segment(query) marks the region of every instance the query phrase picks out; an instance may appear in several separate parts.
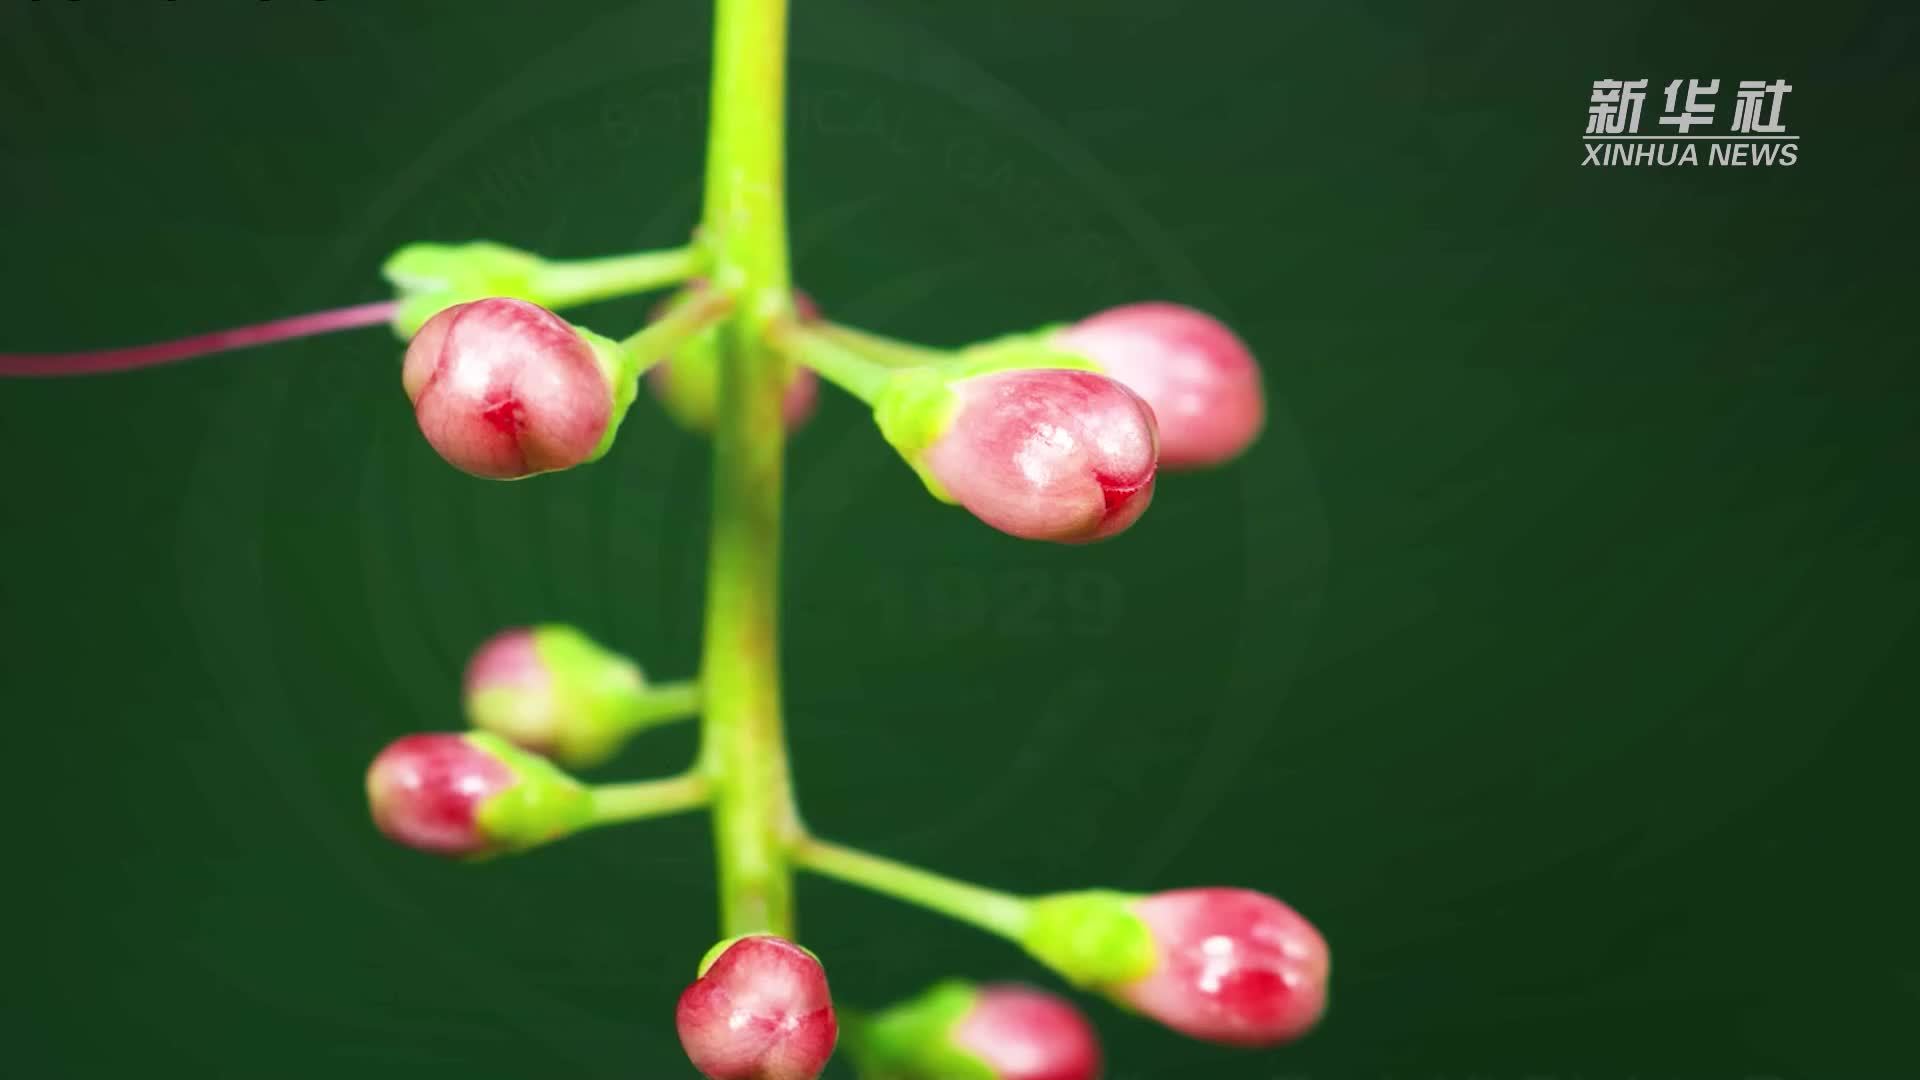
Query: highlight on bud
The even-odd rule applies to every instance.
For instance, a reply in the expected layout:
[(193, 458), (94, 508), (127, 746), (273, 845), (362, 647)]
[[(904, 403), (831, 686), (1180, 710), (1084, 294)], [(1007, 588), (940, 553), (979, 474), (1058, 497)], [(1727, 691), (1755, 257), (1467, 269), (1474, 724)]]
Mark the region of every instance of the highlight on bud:
[(576, 328), (543, 307), (521, 300), (497, 297), (453, 305), (428, 319), (407, 348), (402, 380), (423, 434), (442, 457), (464, 472), (487, 478), (512, 479), (567, 468), (598, 458), (608, 449), (634, 392), (633, 363), (618, 344)]
[(1016, 984), (977, 986), (957, 980), (939, 984), (918, 997), (874, 1015), (851, 1032), (852, 1049), (866, 1074), (905, 1080), (1095, 1080), (1101, 1072), (1101, 1050), (1092, 1028), (1076, 1008), (1058, 996)]
[(983, 362), (959, 365), (953, 372), (932, 368), (899, 372), (880, 392), (874, 406), (883, 433), (917, 471), (935, 496), (961, 505), (990, 526), (1022, 538), (1069, 543), (1097, 541), (1124, 531), (1140, 517), (1152, 499), (1158, 452), (1156, 425), (1151, 407), (1121, 383), (1055, 356), (1063, 366), (1008, 367), (1001, 358), (987, 357)]
[(483, 643), (470, 658), (463, 680), (463, 701), (469, 721), (475, 726), (573, 768), (587, 768), (609, 759), (633, 733), (670, 715), (648, 709), (647, 684), (641, 669), (632, 661), (601, 646), (576, 628), (558, 623), (505, 629)]
[[(709, 433), (714, 426), (718, 397), (718, 327), (709, 327), (689, 337), (671, 356), (662, 358), (646, 369), (648, 388), (676, 421), (690, 430)], [(791, 364), (781, 407), (784, 428), (790, 433), (806, 423), (817, 405), (819, 377), (809, 368)], [(802, 323), (816, 321), (820, 315), (816, 304), (802, 291), (794, 290), (793, 301), (796, 316)], [(689, 282), (687, 293), (655, 309), (653, 318), (657, 320), (674, 304), (701, 288), (704, 283), (699, 278)]]
[(1100, 370), (1126, 385), (1150, 404), (1158, 423), (1161, 465), (1173, 470), (1220, 464), (1238, 456), (1255, 440), (1264, 426), (1266, 410), (1261, 372), (1250, 350), (1229, 328), (1206, 314), (1184, 306), (1160, 301), (1113, 307), (1053, 333), (1052, 344), (1094, 362)]
[(375, 759), (367, 772), (366, 787), (374, 824), (391, 839), (418, 850), (451, 857), (478, 858), (526, 849), (559, 838), (587, 825), (592, 819), (592, 798), (587, 789), (543, 759), (519, 749), (489, 732), (463, 734), (439, 733), (408, 735), (387, 746)]
[(694, 1066), (710, 1080), (813, 1080), (823, 1070), (836, 1045), (838, 1028), (825, 973), (818, 959), (809, 951), (773, 935), (753, 935), (722, 942), (709, 952), (694, 983), (683, 992), (676, 1011), (676, 1026), (683, 1048)]

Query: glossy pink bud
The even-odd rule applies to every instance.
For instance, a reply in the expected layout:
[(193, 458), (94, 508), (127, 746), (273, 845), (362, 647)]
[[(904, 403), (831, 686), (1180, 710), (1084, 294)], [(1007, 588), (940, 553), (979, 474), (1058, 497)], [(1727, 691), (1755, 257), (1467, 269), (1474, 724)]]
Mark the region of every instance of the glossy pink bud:
[(1202, 888), (1159, 893), (1137, 901), (1133, 909), (1150, 931), (1158, 960), (1149, 975), (1117, 989), (1118, 996), (1136, 1009), (1178, 1031), (1201, 1040), (1240, 1046), (1266, 1046), (1293, 1040), (1312, 1028), (1324, 1010), (1330, 961), (1327, 945), (1315, 928), (1285, 903), (1255, 891), (1227, 888)]
[(1241, 454), (1259, 434), (1265, 422), (1265, 399), (1260, 369), (1246, 345), (1227, 327), (1204, 313), (1172, 303), (1150, 302), (1117, 307), (1092, 316), (1055, 334), (1054, 344), (1090, 360), (1145, 399), (1155, 412), (1161, 440), (1161, 465), (1178, 469), (1220, 464)]
[(995, 1080), (1097, 1080), (1101, 1070), (1101, 1051), (1094, 1031), (1078, 1010), (1061, 998), (1026, 986), (1005, 984), (982, 986), (971, 1008), (952, 1031), (953, 1045), (969, 1053), (992, 1070)]
[(838, 1030), (824, 969), (811, 953), (779, 937), (765, 935), (742, 938), (724, 945), (679, 1000), (676, 1016), (678, 1034), (691, 1063), (710, 1080), (813, 1080), (823, 1070), (836, 1045)]
[(1115, 380), (1087, 371), (1043, 368), (1006, 370), (960, 379), (949, 386), (958, 404), (942, 434), (925, 449), (920, 466), (955, 500), (992, 527), (1022, 538), (1073, 543), (1097, 541), (1122, 531), (1138, 519), (1151, 501), (1158, 455), (1154, 414), (1142, 399)]
[(564, 319), (537, 305), (516, 299), (492, 298), (452, 306), (431, 317), (411, 341), (404, 361), (403, 382), (422, 432), (437, 452), (455, 467), (477, 476), (507, 480), (578, 465), (596, 456), (615, 417), (612, 384), (588, 341)]
[[(710, 328), (691, 337), (674, 355), (651, 366), (647, 372), (648, 389), (685, 426), (698, 431), (711, 431), (717, 406), (717, 331)], [(790, 432), (805, 424), (817, 406), (819, 378), (812, 369), (796, 365), (790, 369), (781, 405), (784, 427)], [(796, 289), (793, 294), (795, 314), (803, 322), (819, 319), (819, 308), (805, 292)], [(653, 311), (653, 319), (658, 319), (666, 309), (665, 303)], [(701, 283), (698, 279), (689, 283), (689, 288), (698, 288)]]
[(472, 856), (490, 853), (496, 847), (477, 820), (482, 804), (514, 786), (519, 778), (507, 764), (460, 734), (416, 734), (392, 742), (373, 762), (365, 779), (373, 818), (378, 828), (394, 841), (429, 853), (452, 856)]

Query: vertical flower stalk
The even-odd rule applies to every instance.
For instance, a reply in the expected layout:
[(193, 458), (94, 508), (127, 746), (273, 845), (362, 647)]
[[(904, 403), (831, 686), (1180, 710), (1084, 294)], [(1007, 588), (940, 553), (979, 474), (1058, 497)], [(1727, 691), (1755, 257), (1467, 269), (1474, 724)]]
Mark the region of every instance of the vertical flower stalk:
[(703, 650), (703, 765), (714, 782), (713, 812), (723, 935), (767, 934), (793, 936), (792, 875), (785, 838), (797, 829), (782, 723), (777, 626), (784, 439), (782, 416), (786, 361), (765, 346), (767, 325), (791, 310), (784, 195), (786, 0), (718, 0), (715, 6), (714, 71), (702, 238), (710, 247), (710, 282), (736, 301), (734, 312), (719, 328), (719, 384), (714, 436), (714, 492)]

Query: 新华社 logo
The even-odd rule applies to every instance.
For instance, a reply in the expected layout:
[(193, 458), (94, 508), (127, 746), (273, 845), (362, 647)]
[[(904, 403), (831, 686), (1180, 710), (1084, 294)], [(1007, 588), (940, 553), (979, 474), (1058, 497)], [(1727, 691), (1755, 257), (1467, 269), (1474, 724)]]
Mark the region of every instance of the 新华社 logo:
[(1783, 79), (1739, 81), (1731, 94), (1731, 108), (1721, 113), (1720, 79), (1672, 79), (1659, 95), (1659, 117), (1643, 131), (1642, 122), (1649, 79), (1598, 79), (1591, 84), (1582, 167), (1593, 166), (1794, 166), (1798, 159), (1798, 135), (1790, 134), (1782, 117), (1784, 100), (1794, 88)]

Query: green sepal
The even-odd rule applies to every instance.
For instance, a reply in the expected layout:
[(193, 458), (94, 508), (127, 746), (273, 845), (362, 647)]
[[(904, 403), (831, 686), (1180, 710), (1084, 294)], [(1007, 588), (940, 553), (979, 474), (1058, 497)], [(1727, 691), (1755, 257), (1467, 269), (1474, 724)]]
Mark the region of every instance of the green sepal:
[(1055, 343), (1054, 336), (1065, 324), (1054, 324), (1034, 330), (1000, 337), (973, 344), (958, 351), (953, 362), (939, 366), (939, 370), (948, 376), (949, 381), (1001, 371), (1040, 369), (1084, 370), (1098, 373), (1102, 370), (1096, 363)]
[(491, 732), (468, 732), (463, 739), (505, 764), (516, 776), (516, 783), (479, 804), (474, 818), (477, 828), (497, 853), (522, 851), (558, 839), (590, 824), (594, 815), (590, 790), (543, 758), (521, 749)]
[(647, 685), (641, 669), (627, 658), (605, 648), (574, 627), (563, 624), (541, 624), (532, 629), (535, 653), (549, 674), (554, 714), (560, 721), (551, 755), (572, 767), (583, 768), (598, 764), (613, 756), (633, 732), (631, 716)]
[(997, 1073), (986, 1063), (953, 1043), (954, 1030), (974, 1008), (979, 996), (978, 988), (962, 980), (947, 980), (936, 985), (915, 998), (843, 1026), (844, 1042), (857, 1064), (863, 1080), (998, 1080)]
[(1102, 889), (1041, 896), (1032, 902), (1031, 919), (1020, 943), (1029, 953), (1076, 986), (1102, 989), (1123, 986), (1151, 974), (1157, 963), (1157, 952), (1148, 926), (1132, 909), (1139, 896)]
[(401, 304), (391, 324), (400, 338), (409, 340), (429, 318), (450, 306), (490, 297), (507, 297), (538, 302), (533, 281), (546, 262), (540, 256), (492, 242), (478, 241), (464, 244), (415, 243), (400, 248), (383, 264), (382, 274), (395, 288)]
[(592, 350), (597, 364), (607, 379), (612, 396), (612, 411), (600, 441), (585, 461), (597, 461), (611, 449), (618, 431), (637, 394), (640, 371), (640, 361), (620, 343), (576, 325), (575, 330)]
[(946, 433), (959, 407), (959, 397), (951, 387), (964, 379), (1007, 371), (1046, 369), (1100, 371), (1091, 361), (1051, 344), (1052, 327), (1040, 331), (1004, 336), (958, 350), (950, 361), (927, 367), (894, 370), (873, 402), (875, 420), (885, 438), (920, 477), (930, 493), (945, 503), (957, 502), (924, 466), (924, 452)]
[(748, 935), (740, 935), (721, 940), (710, 948), (700, 961), (696, 971), (696, 979), (704, 977), (715, 962), (729, 949)]
[(891, 375), (874, 402), (874, 418), (883, 436), (915, 471), (935, 498), (950, 504), (957, 502), (925, 467), (924, 452), (946, 433), (960, 404), (958, 396), (951, 390), (946, 367), (938, 368), (903, 369)]

